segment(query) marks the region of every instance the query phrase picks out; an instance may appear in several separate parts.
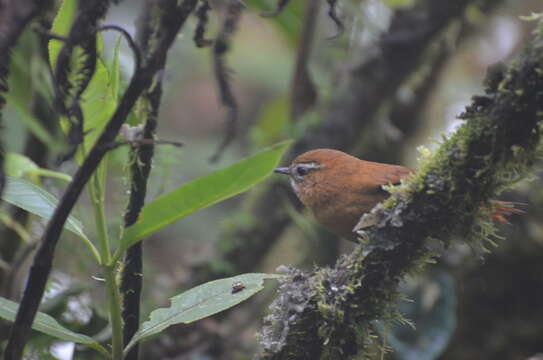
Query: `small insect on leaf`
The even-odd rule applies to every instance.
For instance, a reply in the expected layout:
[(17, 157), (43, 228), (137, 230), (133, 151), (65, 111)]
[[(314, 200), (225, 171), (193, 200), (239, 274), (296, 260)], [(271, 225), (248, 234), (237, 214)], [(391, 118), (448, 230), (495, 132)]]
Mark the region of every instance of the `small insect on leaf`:
[(232, 289), (231, 293), (234, 294), (239, 292), (246, 288), (246, 286), (243, 282), (239, 281), (235, 281), (237, 282), (232, 283)]

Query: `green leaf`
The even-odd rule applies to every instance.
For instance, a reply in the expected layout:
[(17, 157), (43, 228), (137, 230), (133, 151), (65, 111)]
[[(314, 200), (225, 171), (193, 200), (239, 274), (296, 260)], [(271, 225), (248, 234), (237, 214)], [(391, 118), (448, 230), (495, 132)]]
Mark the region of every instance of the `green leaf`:
[(7, 175), (15, 177), (23, 177), (27, 172), (39, 169), (38, 165), (28, 157), (18, 153), (8, 152), (5, 157), (4, 171)]
[[(300, 2), (292, 1), (282, 11), (278, 16), (263, 19), (266, 21), (271, 21), (284, 35), (291, 45), (295, 47), (301, 33), (301, 25), (303, 22), (303, 15), (305, 4), (305, 2), (299, 1)], [(264, 0), (247, 0), (248, 4), (257, 8), (265, 12), (275, 10), (276, 2), (271, 2)]]
[[(50, 219), (58, 203), (57, 198), (45, 190), (23, 179), (7, 176), (6, 186), (2, 195), (3, 200), (13, 205), (21, 208), (46, 220)], [(65, 224), (64, 228), (70, 231), (83, 239), (86, 244), (90, 249), (98, 262), (100, 262), (100, 257), (96, 249), (84, 233), (82, 222), (70, 214)]]
[(120, 81), (121, 77), (120, 72), (120, 51), (122, 39), (122, 36), (119, 36), (116, 42), (114, 51), (113, 60), (109, 72), (111, 75), (111, 90), (114, 98), (117, 102), (120, 95)]
[(19, 178), (24, 177), (30, 175), (46, 176), (60, 179), (66, 181), (71, 181), (71, 176), (63, 173), (41, 168), (33, 161), (26, 156), (18, 153), (9, 152), (6, 153), (4, 169), (5, 173), (10, 176)]
[[(143, 339), (155, 334), (159, 333), (170, 326), (181, 323), (187, 324), (210, 316), (232, 307), (242, 302), (263, 289), (263, 285), (264, 279), (271, 279), (280, 278), (282, 275), (272, 274), (250, 273), (229, 278), (212, 281), (193, 288), (181, 294), (171, 298), (171, 306), (167, 308), (162, 308), (152, 311), (150, 315), (150, 319), (142, 324), (124, 351), (128, 352), (132, 346)], [(236, 292), (232, 288), (235, 283), (243, 284), (244, 288)]]
[[(40, 332), (62, 340), (67, 341), (84, 344), (98, 351), (103, 355), (110, 359), (110, 356), (107, 350), (90, 337), (82, 334), (76, 333), (64, 327), (60, 324), (52, 317), (42, 312), (38, 312), (32, 325), (33, 329)], [(8, 321), (13, 322), (15, 319), (19, 304), (4, 298), (0, 296), (0, 317)]]
[(7, 101), (7, 105), (13, 108), (18, 115), (20, 120), (33, 135), (53, 149), (58, 149), (58, 144), (55, 143), (49, 132), (39, 121), (29, 109), (29, 108), (22, 103), (19, 98), (14, 97), (9, 93), (3, 93)]
[(131, 245), (179, 219), (196, 211), (219, 202), (242, 192), (268, 177), (279, 162), (283, 154), (292, 141), (288, 140), (277, 144), (253, 156), (240, 161), (230, 166), (188, 182), (169, 193), (151, 202), (144, 207), (136, 223), (125, 230), (120, 242), (115, 258)]
[(266, 103), (255, 125), (251, 128), (250, 137), (254, 146), (267, 146), (277, 141), (282, 137), (284, 137), (289, 127), (289, 107), (288, 100), (284, 97), (278, 97)]
[[(68, 35), (72, 24), (74, 20), (77, 7), (77, 0), (63, 0), (59, 9), (57, 15), (54, 20), (51, 28), (51, 32), (58, 35), (64, 36)], [(53, 39), (48, 42), (49, 59), (52, 69), (56, 69), (56, 62), (60, 51), (63, 45), (63, 41)]]
[(84, 146), (87, 151), (92, 147), (115, 110), (117, 105), (116, 97), (112, 90), (112, 86), (108, 70), (102, 59), (98, 58), (95, 72), (88, 86), (82, 95), (82, 107), (85, 120), (84, 127), (85, 137), (84, 142)]
[[(2, 196), (3, 200), (47, 220), (50, 219), (58, 203), (57, 198), (45, 190), (23, 179), (8, 176), (5, 190)], [(69, 216), (65, 226), (66, 229), (83, 238), (87, 238), (83, 231), (83, 227), (81, 222), (73, 216)]]

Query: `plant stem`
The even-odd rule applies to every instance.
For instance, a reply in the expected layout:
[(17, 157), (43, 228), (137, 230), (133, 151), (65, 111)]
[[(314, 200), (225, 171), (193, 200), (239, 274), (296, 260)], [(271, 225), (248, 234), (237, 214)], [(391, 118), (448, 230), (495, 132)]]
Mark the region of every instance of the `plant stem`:
[[(99, 243), (99, 250), (101, 255), (102, 263), (108, 266), (110, 265), (111, 256), (109, 240), (105, 216), (103, 199), (104, 200), (103, 188), (100, 183), (98, 175), (96, 174), (92, 176), (92, 177), (89, 189), (94, 210), (96, 226)], [(98, 174), (101, 171), (97, 171)]]
[(99, 248), (101, 255), (107, 290), (108, 305), (110, 318), (110, 322), (112, 329), (112, 360), (121, 360), (123, 348), (123, 328), (121, 314), (121, 299), (118, 285), (116, 281), (115, 270), (115, 263), (111, 263), (111, 254), (104, 207), (104, 191), (103, 181), (101, 181), (101, 177), (104, 172), (105, 162), (102, 162), (93, 176), (89, 185), (89, 189), (95, 214), (95, 218), (99, 243)]
[(115, 266), (104, 266), (106, 284), (107, 288), (107, 293), (110, 316), (110, 321), (112, 328), (112, 360), (121, 360), (123, 355), (123, 334), (122, 330), (121, 307), (120, 309), (121, 300), (118, 286), (117, 285), (115, 274)]

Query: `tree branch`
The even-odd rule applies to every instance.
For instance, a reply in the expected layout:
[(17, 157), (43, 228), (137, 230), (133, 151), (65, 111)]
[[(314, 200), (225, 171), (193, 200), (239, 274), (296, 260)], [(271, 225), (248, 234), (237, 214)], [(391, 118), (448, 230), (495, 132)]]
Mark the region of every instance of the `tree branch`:
[[(10, 50), (15, 44), (18, 38), (28, 23), (43, 10), (51, 5), (51, 0), (0, 0), (0, 126), (2, 122), (2, 112), (5, 105), (5, 100), (3, 93), (8, 91), (7, 80), (9, 69)], [(5, 183), (5, 175), (3, 170), (4, 162), (4, 149), (0, 142), (0, 195), (2, 194)]]
[(33, 18), (43, 10), (51, 5), (52, 1), (32, 0), (0, 0), (0, 57), (7, 57), (9, 53), (9, 49), (13, 47), (21, 33), (28, 23)]
[(448, 244), (453, 236), (475, 245), (485, 241), (494, 231), (487, 215), (481, 214), (481, 204), (487, 203), (494, 195), (525, 176), (538, 158), (541, 139), (540, 130), (543, 119), (543, 75), (539, 70), (543, 65), (543, 21), (539, 33), (519, 57), (503, 73), (501, 69), (493, 70), (487, 77), (485, 96), (476, 96), (461, 118), (468, 121), (428, 159), (410, 181), (400, 187), (386, 203), (373, 210), (371, 215), (379, 220), (377, 225), (364, 231), (365, 246), (358, 246), (353, 253), (340, 259), (334, 268), (305, 273), (291, 269), (292, 277), (281, 285), (279, 296), (271, 307), (272, 311), (262, 331), (260, 359), (312, 359), (317, 358), (342, 359), (365, 353), (370, 342), (371, 323), (376, 320), (394, 318), (395, 314), (390, 308), (398, 298), (397, 285), (404, 276), (421, 266), (434, 255), (426, 246), (426, 239), (437, 238)]
[[(131, 154), (131, 169), (130, 198), (124, 218), (124, 227), (127, 228), (136, 222), (144, 205), (148, 181), (154, 150), (153, 142), (155, 134), (162, 91), (161, 72), (164, 68), (166, 61), (165, 56), (158, 69), (151, 88), (144, 91), (139, 100), (142, 104), (141, 118), (144, 124), (143, 133), (143, 140), (149, 140), (148, 144), (133, 147)], [(129, 343), (139, 326), (140, 318), (140, 303), (143, 279), (143, 242), (138, 242), (127, 250), (124, 260), (124, 264), (121, 279), (121, 290), (123, 301), (123, 309), (122, 316), (124, 325), (123, 334), (125, 343)], [(153, 1), (146, 1), (143, 6), (139, 17), (137, 35), (139, 47), (143, 53), (147, 54), (155, 40), (163, 29)], [(126, 356), (126, 360), (137, 360), (139, 356), (139, 344), (135, 344)], [(176, 10), (173, 8), (165, 11)]]
[(317, 25), (321, 4), (321, 0), (309, 0), (306, 4), (304, 22), (300, 38), (295, 65), (291, 82), (290, 107), (290, 114), (291, 120), (295, 121), (308, 110), (315, 106), (318, 100), (318, 93), (310, 74), (309, 69), (309, 64), (310, 56), (314, 45), (314, 38), (316, 34)]
[[(33, 262), (21, 304), (15, 321), (12, 326), (10, 336), (5, 353), (5, 360), (17, 360), (21, 358), (24, 346), (28, 338), (33, 320), (44, 292), (47, 279), (51, 269), (56, 245), (64, 224), (83, 188), (107, 151), (117, 135), (121, 126), (141, 93), (150, 86), (153, 77), (161, 65), (180, 28), (196, 5), (196, 0), (184, 0), (179, 5), (175, 5), (174, 11), (161, 11), (161, 21), (165, 26), (152, 51), (146, 59), (144, 66), (134, 74), (126, 91), (121, 99), (118, 107), (95, 144), (82, 164), (75, 174), (72, 181), (63, 195), (43, 235), (41, 245)], [(178, 2), (171, 0), (162, 0), (157, 2), (157, 7), (162, 10), (169, 9), (169, 5)]]
[[(412, 74), (424, 65), (424, 55), (450, 23), (462, 17), (467, 6), (474, 2), (469, 0), (456, 0), (443, 3), (430, 0), (424, 0), (408, 10), (398, 10), (394, 16), (389, 30), (381, 36), (375, 51), (346, 77), (350, 80), (339, 90), (335, 100), (323, 116), (323, 121), (317, 126), (308, 130), (293, 146), (286, 158), (287, 162), (295, 156), (310, 149), (322, 147), (346, 150), (353, 148), (358, 141), (360, 136), (372, 123), (374, 117), (384, 104), (394, 97), (399, 86)], [(251, 205), (248, 212), (256, 219), (266, 218), (265, 222), (260, 221), (231, 227), (218, 242), (217, 249), (223, 249), (217, 261), (205, 264), (196, 270), (195, 280), (199, 283), (241, 272), (251, 271), (262, 259), (291, 221), (277, 200), (285, 198), (285, 193), (289, 194), (289, 199), (295, 207), (300, 208), (300, 203), (285, 189), (283, 181), (276, 181), (270, 184), (269, 188), (250, 200)], [(498, 5), (499, 1), (485, 0), (479, 3), (484, 12)], [(244, 256), (248, 253), (253, 256)]]

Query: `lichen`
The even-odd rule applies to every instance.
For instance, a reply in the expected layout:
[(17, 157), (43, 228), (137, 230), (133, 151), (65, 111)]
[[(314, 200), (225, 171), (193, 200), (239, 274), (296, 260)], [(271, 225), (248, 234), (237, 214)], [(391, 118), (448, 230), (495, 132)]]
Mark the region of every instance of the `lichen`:
[[(439, 239), (446, 245), (454, 241), (489, 250), (499, 237), (489, 215), (491, 199), (530, 174), (535, 163), (542, 158), (540, 139), (543, 105), (543, 75), (534, 69), (543, 67), (543, 46), (536, 46), (542, 39), (537, 38), (510, 67), (495, 67), (489, 74), (484, 95), (474, 97), (460, 118), (467, 121), (450, 137), (443, 139), (437, 150), (431, 154), (423, 149), (423, 159), (417, 172), (398, 187), (390, 188), (391, 196), (384, 203), (373, 210), (361, 231), (364, 247), (358, 246), (351, 254), (341, 257), (333, 269), (323, 269), (308, 273), (298, 273), (291, 267), (292, 279), (281, 286), (279, 298), (272, 306), (272, 328), (264, 327), (263, 332), (267, 344), (274, 341), (280, 345), (262, 357), (272, 359), (344, 359), (367, 356), (375, 346), (372, 327), (376, 320), (389, 321), (405, 321), (393, 306), (400, 296), (397, 285), (405, 275), (419, 272), (429, 262), (434, 262), (436, 255), (427, 247), (428, 239)], [(292, 303), (302, 304), (300, 311), (291, 312)]]

